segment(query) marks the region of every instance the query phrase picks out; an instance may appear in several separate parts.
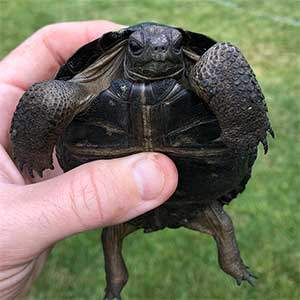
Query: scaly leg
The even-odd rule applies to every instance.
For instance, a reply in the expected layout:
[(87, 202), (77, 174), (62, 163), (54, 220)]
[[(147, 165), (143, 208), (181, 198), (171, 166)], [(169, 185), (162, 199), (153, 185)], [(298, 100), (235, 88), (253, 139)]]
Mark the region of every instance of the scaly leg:
[(185, 225), (187, 228), (206, 233), (214, 237), (218, 250), (218, 258), (221, 269), (236, 279), (238, 286), (244, 280), (248, 281), (253, 286), (253, 278), (256, 278), (248, 269), (244, 264), (240, 254), (233, 227), (232, 221), (228, 214), (224, 211), (222, 205), (217, 201), (215, 201), (197, 215), (195, 219), (188, 224)]
[(241, 52), (238, 48), (228, 43), (217, 43), (207, 50), (195, 64), (189, 75), (189, 79), (193, 90), (201, 97), (216, 116), (222, 130), (221, 139), (228, 147), (247, 150), (256, 147), (262, 141), (266, 153), (268, 149), (267, 137), (267, 132), (274, 136), (267, 114), (267, 108), (262, 91), (250, 66)]
[(106, 279), (107, 285), (105, 291), (105, 300), (114, 300), (112, 299), (121, 300), (120, 292), (127, 282), (128, 278), (128, 272), (124, 260), (122, 256), (122, 242), (125, 237), (129, 234), (138, 229), (130, 224), (121, 224), (117, 225), (103, 229), (102, 234), (102, 242), (103, 246), (105, 263)]
[(33, 84), (24, 94), (21, 98), (13, 117), (11, 129), (11, 136), (13, 156), (21, 172), (25, 166), (30, 174), (33, 178), (35, 170), (42, 178), (43, 171), (49, 168), (53, 169), (52, 160), (52, 156), (53, 150), (59, 138), (76, 114), (88, 108), (94, 96), (86, 88), (79, 84), (72, 82), (68, 82), (57, 80), (52, 80)]

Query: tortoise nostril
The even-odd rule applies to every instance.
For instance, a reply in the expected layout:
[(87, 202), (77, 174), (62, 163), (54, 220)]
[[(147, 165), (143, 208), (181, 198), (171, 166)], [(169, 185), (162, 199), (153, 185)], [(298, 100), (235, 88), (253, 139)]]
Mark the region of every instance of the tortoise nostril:
[(167, 47), (165, 46), (154, 46), (153, 49), (155, 52), (165, 52), (167, 49)]

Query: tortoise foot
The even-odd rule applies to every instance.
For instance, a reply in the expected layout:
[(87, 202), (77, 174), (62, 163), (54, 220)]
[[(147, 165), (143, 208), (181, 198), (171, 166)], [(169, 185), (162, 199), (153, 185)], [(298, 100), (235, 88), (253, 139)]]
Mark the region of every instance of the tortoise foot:
[(242, 281), (246, 281), (252, 286), (254, 286), (254, 280), (258, 278), (251, 272), (247, 266), (246, 267), (240, 258), (241, 257), (236, 257), (236, 261), (232, 261), (232, 256), (230, 260), (231, 261), (226, 261), (226, 257), (224, 260), (224, 257), (220, 263), (222, 270), (234, 278), (235, 278), (237, 285), (241, 285)]
[(107, 292), (109, 293), (106, 293), (103, 299), (104, 300), (121, 300), (121, 298), (120, 294), (116, 295), (115, 295), (111, 292)]
[(250, 272), (249, 268), (243, 263), (235, 236), (234, 229), (231, 219), (227, 213), (223, 209), (223, 205), (217, 201), (210, 204), (207, 208), (200, 212), (196, 218), (190, 223), (185, 225), (185, 227), (202, 232), (212, 235), (216, 241), (218, 252), (218, 258), (219, 264), (222, 270), (234, 278), (239, 286), (245, 279), (250, 285), (254, 286), (254, 279), (257, 278), (254, 274)]
[(106, 287), (105, 291), (105, 295), (103, 299), (104, 300), (121, 300), (121, 293), (122, 289), (126, 283), (127, 281), (127, 276), (126, 279), (121, 282), (116, 282), (118, 281), (112, 282), (111, 280), (109, 286)]
[(237, 285), (241, 285), (242, 281), (244, 281), (244, 280), (248, 282), (251, 286), (254, 286), (254, 280), (258, 278), (251, 272), (247, 270), (240, 276), (240, 277), (236, 279)]

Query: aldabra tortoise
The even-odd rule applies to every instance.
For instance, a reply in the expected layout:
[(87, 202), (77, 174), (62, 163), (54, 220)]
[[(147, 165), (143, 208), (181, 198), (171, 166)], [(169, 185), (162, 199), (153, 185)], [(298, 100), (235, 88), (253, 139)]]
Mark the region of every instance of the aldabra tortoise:
[(52, 152), (56, 145), (58, 161), (65, 171), (92, 160), (118, 157), (144, 151), (157, 151), (167, 154), (175, 163), (179, 172), (179, 183), (176, 192), (166, 203), (155, 209), (126, 223), (103, 229), (102, 237), (107, 275), (106, 299), (120, 299), (120, 293), (127, 280), (128, 274), (121, 253), (121, 242), (126, 235), (140, 228), (147, 232), (166, 228), (176, 228), (181, 226), (210, 234), (216, 240), (221, 268), (236, 279), (239, 285), (243, 279), (252, 284), (253, 275), (244, 264), (240, 256), (231, 220), (222, 207), (243, 191), (251, 173), (251, 168), (256, 158), (258, 143), (262, 142), (266, 153), (268, 148), (266, 137), (268, 132), (274, 136), (267, 115), (267, 109), (262, 92), (249, 65), (238, 48), (228, 43), (218, 42), (204, 35), (165, 25), (153, 23), (143, 23), (117, 31), (106, 33), (100, 38), (82, 47), (61, 67), (54, 80), (34, 84), (22, 97), (14, 115), (11, 130), (11, 137), (14, 156), (21, 170), (25, 166), (31, 175), (36, 171), (41, 177), (44, 169), (52, 168)]

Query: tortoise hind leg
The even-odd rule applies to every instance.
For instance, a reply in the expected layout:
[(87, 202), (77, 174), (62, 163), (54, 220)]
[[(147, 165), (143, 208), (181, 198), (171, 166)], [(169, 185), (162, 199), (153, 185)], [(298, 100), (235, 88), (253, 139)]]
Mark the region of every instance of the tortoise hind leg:
[(137, 228), (129, 224), (121, 224), (105, 228), (102, 232), (102, 242), (104, 254), (105, 263), (106, 279), (107, 285), (105, 291), (105, 300), (111, 300), (115, 299), (120, 300), (121, 298), (120, 294), (122, 289), (127, 282), (128, 278), (128, 272), (124, 260), (122, 256), (122, 242), (125, 237), (129, 234), (135, 231)]
[(253, 278), (256, 278), (248, 269), (244, 264), (240, 254), (234, 231), (233, 223), (230, 217), (223, 209), (223, 205), (217, 201), (215, 201), (199, 213), (195, 219), (189, 223), (184, 225), (187, 228), (206, 233), (214, 237), (217, 245), (219, 264), (222, 270), (236, 279), (238, 286), (244, 280), (248, 281), (253, 286)]

